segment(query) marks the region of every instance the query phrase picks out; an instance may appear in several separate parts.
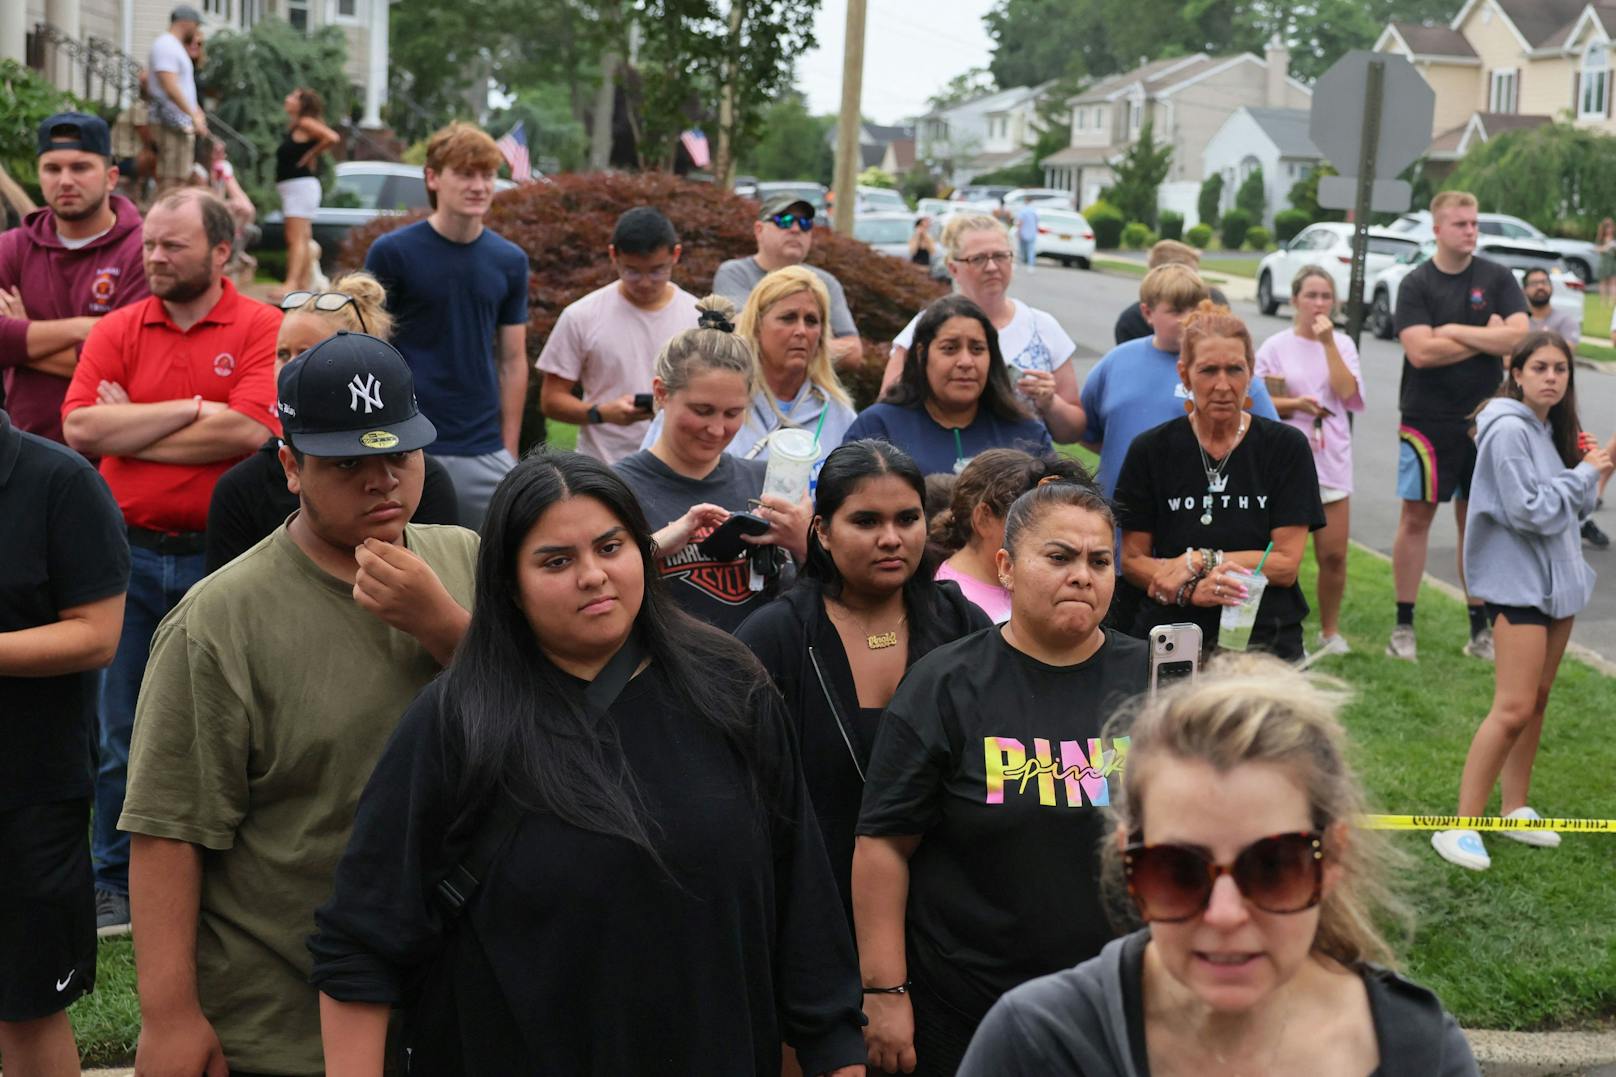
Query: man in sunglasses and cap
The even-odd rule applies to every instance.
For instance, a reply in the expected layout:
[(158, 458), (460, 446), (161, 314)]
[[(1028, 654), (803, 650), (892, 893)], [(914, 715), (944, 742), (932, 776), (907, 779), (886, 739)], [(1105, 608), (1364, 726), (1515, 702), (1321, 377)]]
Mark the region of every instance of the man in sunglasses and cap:
[(111, 162), (111, 141), (106, 122), (88, 113), (64, 112), (47, 117), (38, 127), (38, 180), (47, 207), (29, 214), (22, 226), (0, 235), (0, 372), (4, 379), (4, 396), (13, 424), (20, 430), (63, 442), (61, 408), (81, 346), (101, 315), (148, 296), (147, 281), (141, 269), (142, 220), (133, 201), (112, 193), (120, 175)]
[(456, 526), (409, 524), (422, 490), (424, 454), (437, 432), (417, 406), (410, 367), (392, 346), (366, 334), (338, 332), (285, 366), (278, 380), (278, 407), (286, 440), (279, 457), (300, 510), (267, 538), (192, 589), (155, 632), (139, 707), (120, 828), (134, 834), (130, 873), (142, 1022), (136, 1065), (143, 1072), (315, 1075), (324, 1072), (317, 992), (306, 981), (312, 961), (304, 943), (346, 842), (360, 793), (396, 722), (416, 695), (448, 662), (469, 620), (477, 543), (476, 534)]
[[(804, 264), (812, 245), (815, 211), (811, 203), (787, 192), (764, 198), (754, 229), (757, 245), (757, 255), (724, 261), (719, 267), (713, 281), (712, 292), (730, 299), (738, 309), (743, 308), (753, 288), (769, 273), (785, 267)], [(809, 265), (808, 269), (820, 277), (830, 296), (830, 330), (834, 336), (828, 345), (833, 359), (840, 369), (856, 369), (862, 361), (862, 345), (841, 284), (834, 276), (820, 267)]]

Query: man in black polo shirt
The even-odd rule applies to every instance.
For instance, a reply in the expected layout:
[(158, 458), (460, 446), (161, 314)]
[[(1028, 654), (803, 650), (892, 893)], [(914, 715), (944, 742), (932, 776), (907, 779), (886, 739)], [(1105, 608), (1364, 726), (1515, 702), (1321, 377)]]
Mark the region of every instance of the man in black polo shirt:
[[(1474, 254), (1478, 234), (1477, 199), (1467, 192), (1449, 191), (1436, 195), (1431, 204), (1436, 251), (1401, 282), (1396, 303), (1396, 329), (1405, 353), (1400, 394), (1400, 449), (1397, 489), (1403, 504), (1392, 551), (1398, 617), (1386, 652), (1394, 658), (1417, 661), (1413, 610), (1426, 560), (1430, 528), (1440, 502), (1453, 500), (1458, 531), (1459, 579), (1464, 580), (1463, 551), (1468, 492), (1476, 457), (1472, 417), (1477, 408), (1497, 391), (1503, 377), (1503, 360), (1529, 330), (1526, 300), (1510, 269)], [(1470, 640), (1463, 649), (1465, 654), (1491, 661), (1493, 655), (1492, 634), (1478, 599), (1470, 599)]]
[(119, 641), (130, 563), (122, 516), (103, 480), (83, 458), (59, 444), (18, 430), (0, 409), (0, 609), (0, 1053), (9, 1074), (78, 1072), (78, 1055), (65, 1009), (93, 987), (96, 957), (94, 891), (88, 841), (98, 670), (110, 663)]

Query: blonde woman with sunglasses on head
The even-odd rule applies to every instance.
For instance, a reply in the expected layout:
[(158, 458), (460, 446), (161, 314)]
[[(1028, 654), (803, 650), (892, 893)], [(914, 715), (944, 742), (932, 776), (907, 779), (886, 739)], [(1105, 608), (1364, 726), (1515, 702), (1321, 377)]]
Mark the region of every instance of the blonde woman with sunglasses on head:
[(1206, 1077), (1233, 1073), (1327, 1077), (1469, 1077), (1480, 1074), (1463, 1034), (1433, 993), (1391, 972), (1392, 949), (1377, 927), (1403, 912), (1384, 884), (1390, 855), (1373, 833), (1351, 828), (1365, 807), (1361, 785), (1346, 762), (1346, 736), (1337, 716), (1345, 698), (1332, 686), (1265, 656), (1243, 655), (1220, 661), (1212, 674), (1155, 697), (1132, 720), (1112, 832), (1102, 851), (1109, 880), (1120, 875), (1145, 929), (1110, 942), (1095, 959), (1012, 990), (987, 1014), (959, 1070), (960, 1076)]
[[(206, 528), (205, 570), (211, 573), (262, 540), (299, 508), (298, 497), (290, 492), (278, 455), (281, 439), (271, 436), (256, 452), (227, 471), (215, 485)], [(326, 292), (298, 291), (288, 293), (279, 304), (284, 313), (276, 343), (275, 374), (290, 361), (337, 332), (365, 333), (389, 341), (394, 324), (385, 307), (386, 292), (370, 273), (354, 272), (337, 279)], [(451, 479), (443, 466), (427, 454), (422, 495), (411, 523), (458, 523), (458, 505)]]

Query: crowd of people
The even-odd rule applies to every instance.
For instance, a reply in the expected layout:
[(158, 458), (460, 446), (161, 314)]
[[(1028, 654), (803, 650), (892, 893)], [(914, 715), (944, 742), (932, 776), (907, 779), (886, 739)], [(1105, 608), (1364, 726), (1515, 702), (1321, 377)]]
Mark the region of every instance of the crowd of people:
[[(1295, 324), (1260, 345), (1174, 245), (1160, 250), (1109, 351), (1080, 385), (1073, 342), (1054, 317), (1010, 297), (1013, 234), (991, 216), (953, 216), (938, 248), (956, 283), (894, 341), (882, 399), (858, 413), (839, 375), (863, 353), (841, 284), (809, 264), (814, 207), (786, 195), (760, 207), (754, 255), (725, 262), (704, 298), (675, 284), (681, 239), (657, 206), (622, 213), (605, 253), (617, 280), (566, 307), (536, 362), (543, 413), (581, 428), (576, 451), (517, 453), (527, 384), (527, 256), (484, 224), (501, 155), (484, 131), (455, 123), (427, 142), (430, 215), (376, 241), (362, 271), (261, 304), (228, 277), (240, 221), (208, 188), (175, 185), (144, 216), (119, 194), (106, 124), (72, 112), (40, 126), (38, 171), (48, 207), (0, 241), (0, 691), (16, 734), (0, 770), (0, 1057), (20, 1075), (77, 1072), (66, 1006), (95, 985), (96, 935), (135, 934), (142, 1074), (621, 1073), (1180, 1073), (1205, 1053), (1260, 1072), (1476, 1073), (1466, 1042), (1433, 994), (1399, 977), (1385, 924), (1387, 853), (1351, 824), (1363, 810), (1332, 683), (1296, 668), (1349, 649), (1340, 629), (1355, 413), (1366, 387), (1327, 271), (1309, 266), (1292, 282)], [(1467, 654), (1495, 658), (1496, 697), (1462, 767), (1459, 814), (1480, 816), (1500, 780), (1505, 813), (1523, 819), (1544, 710), (1573, 618), (1593, 591), (1578, 534), (1613, 463), (1578, 423), (1570, 347), (1554, 326), (1532, 330), (1540, 289), (1474, 257), (1476, 200), (1450, 192), (1433, 202), (1438, 254), (1410, 275), (1396, 306), (1404, 363), (1394, 657), (1416, 660), (1412, 598), (1438, 503), (1456, 502), (1473, 617)], [(1156, 692), (1148, 638), (1163, 624), (1198, 630), (1209, 671)], [(297, 173), (329, 145), (316, 100), (290, 95), (284, 158)], [(1477, 833), (1435, 834), (1445, 860), (1487, 868)], [(1298, 580), (1313, 535), (1322, 636), (1303, 638), (1310, 604)], [(1099, 455), (1095, 474), (1053, 446), (1075, 440)]]

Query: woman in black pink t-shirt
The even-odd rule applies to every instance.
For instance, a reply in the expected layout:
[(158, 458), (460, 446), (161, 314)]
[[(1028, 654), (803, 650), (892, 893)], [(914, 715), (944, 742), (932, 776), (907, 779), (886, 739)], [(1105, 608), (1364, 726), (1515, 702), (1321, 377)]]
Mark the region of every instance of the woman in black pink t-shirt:
[(1248, 644), (1292, 661), (1304, 657), (1300, 626), (1309, 609), (1296, 578), (1309, 532), (1325, 524), (1311, 450), (1305, 435), (1291, 426), (1247, 413), (1255, 353), (1248, 329), (1226, 309), (1205, 301), (1185, 322), (1178, 370), (1190, 395), (1189, 414), (1139, 435), (1128, 450), (1116, 488), (1124, 577), (1146, 593), (1131, 631), (1142, 638), (1156, 624), (1190, 620), (1199, 625), (1208, 650), (1217, 642), (1221, 607), (1238, 605), (1247, 591), (1244, 581), (1260, 562), (1267, 585)]
[(883, 716), (868, 771), (853, 866), (854, 916), (864, 982), (869, 1062), (878, 1069), (953, 1074), (978, 1022), (999, 996), (1020, 983), (1088, 958), (1112, 936), (1100, 903), (1095, 855), (1123, 741), (1100, 737), (1107, 718), (1146, 687), (1148, 660), (1143, 642), (1100, 629), (1114, 588), (1114, 522), (1106, 502), (1087, 485), (1056, 480), (1020, 496), (1007, 513), (998, 566), (1013, 602), (1009, 620), (932, 651), (909, 671)]

